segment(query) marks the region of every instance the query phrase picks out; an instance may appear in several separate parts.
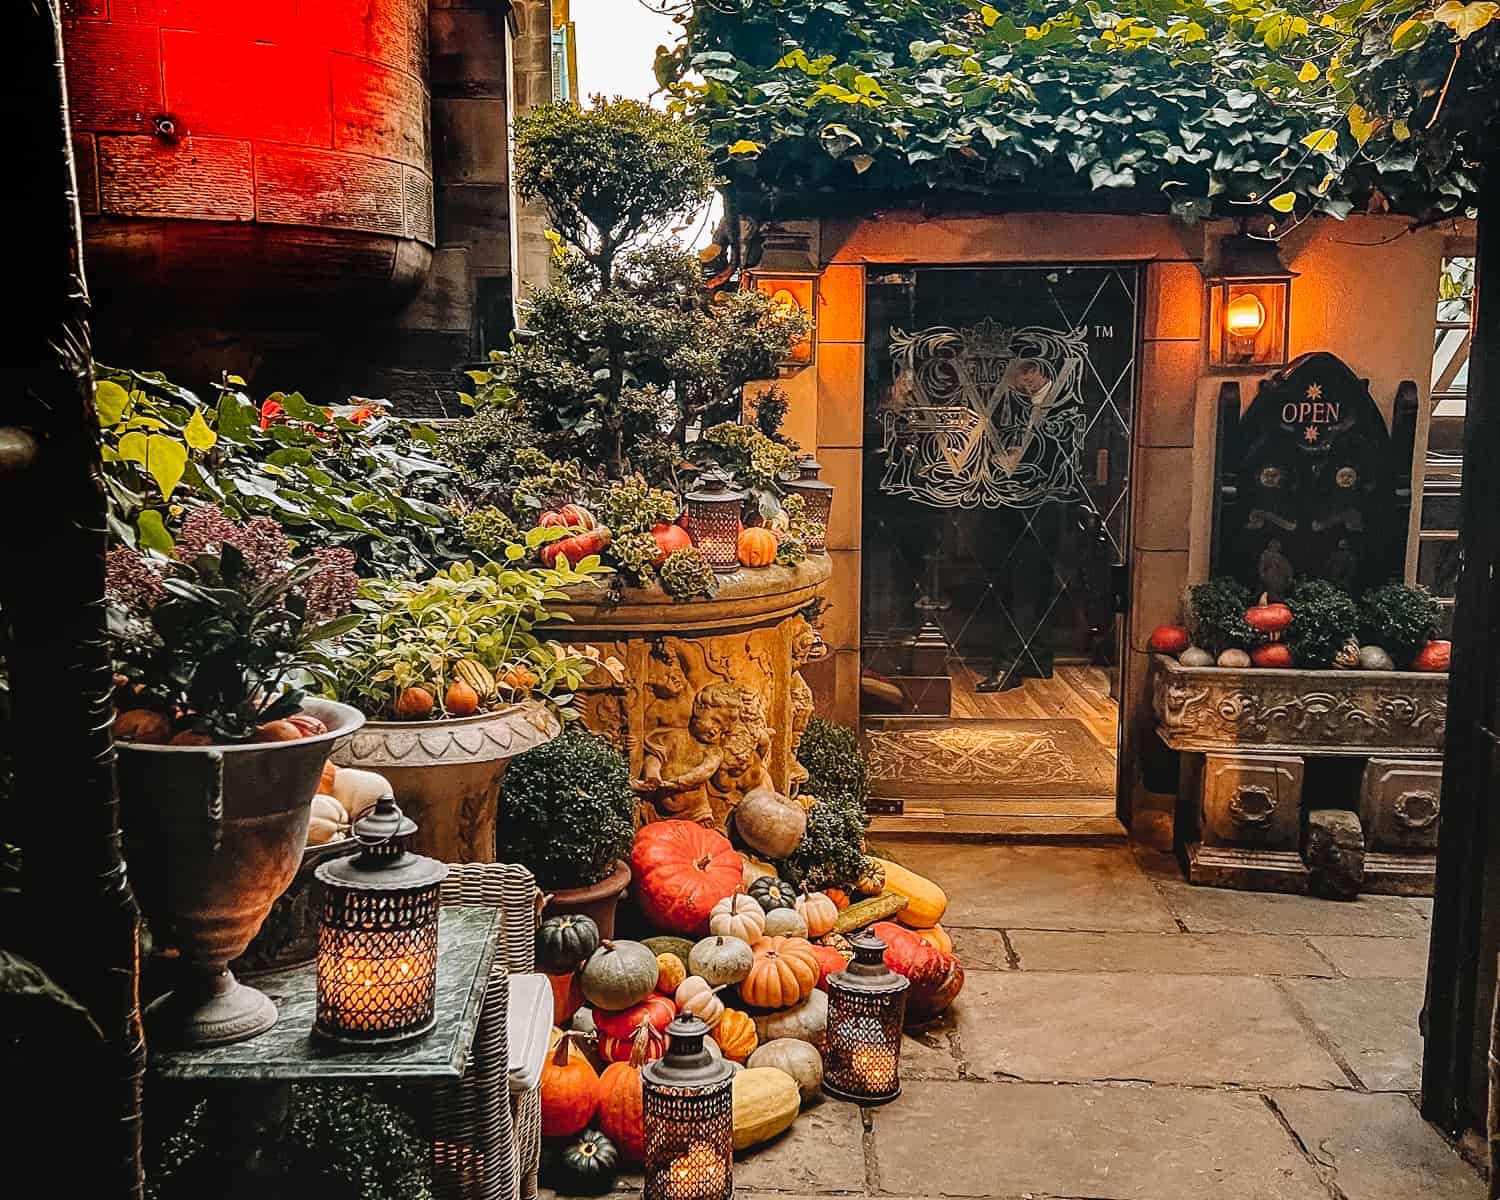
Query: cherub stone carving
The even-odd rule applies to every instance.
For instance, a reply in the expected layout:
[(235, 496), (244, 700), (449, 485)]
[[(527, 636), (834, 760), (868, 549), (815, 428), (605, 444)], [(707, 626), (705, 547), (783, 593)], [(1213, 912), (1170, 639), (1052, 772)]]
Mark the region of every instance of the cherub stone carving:
[(713, 826), (720, 822), (710, 799), (709, 783), (725, 763), (725, 744), (740, 723), (743, 709), (741, 689), (730, 683), (720, 682), (707, 684), (694, 695), (686, 727), (659, 725), (644, 738), (642, 774), (633, 784), (635, 791), (662, 816)]

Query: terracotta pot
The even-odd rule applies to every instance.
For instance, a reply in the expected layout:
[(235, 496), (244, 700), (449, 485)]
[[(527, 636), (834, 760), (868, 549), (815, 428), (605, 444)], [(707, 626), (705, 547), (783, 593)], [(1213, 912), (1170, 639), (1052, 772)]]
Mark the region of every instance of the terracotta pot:
[(555, 716), (540, 702), (526, 702), (470, 717), (423, 722), (370, 721), (331, 754), (336, 765), (374, 771), (389, 779), (401, 808), (420, 826), (409, 846), (413, 851), (447, 862), (493, 862), (495, 858), (495, 824), (501, 779), (510, 758), (552, 740), (561, 731)]
[(631, 869), (625, 860), (618, 860), (614, 869), (604, 880), (585, 888), (557, 890), (548, 896), (543, 909), (543, 916), (580, 914), (591, 917), (598, 927), (602, 940), (614, 937), (616, 908), (632, 879)]
[(357, 730), (365, 718), (353, 707), (328, 701), (307, 700), (302, 709), (327, 723), (329, 733), (294, 741), (217, 746), (118, 745), (118, 780), (126, 857), (130, 880), (158, 944), (178, 949), (183, 967), (176, 987), (147, 1009), (148, 1033), (157, 1044), (214, 1045), (251, 1038), (275, 1025), (277, 1011), (265, 994), (239, 983), (226, 965), (244, 952), (274, 903), (296, 876), (306, 843), (312, 801), (325, 762), (336, 740)]

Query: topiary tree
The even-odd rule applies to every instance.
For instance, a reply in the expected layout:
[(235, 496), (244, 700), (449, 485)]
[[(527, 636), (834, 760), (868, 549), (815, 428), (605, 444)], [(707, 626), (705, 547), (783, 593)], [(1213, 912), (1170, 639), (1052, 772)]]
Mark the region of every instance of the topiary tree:
[(640, 471), (652, 484), (674, 487), (689, 429), (739, 418), (742, 385), (770, 375), (808, 328), (799, 314), (778, 310), (760, 292), (736, 287), (715, 293), (706, 288), (699, 258), (664, 239), (706, 203), (716, 181), (702, 136), (683, 122), (633, 101), (596, 99), (588, 109), (556, 104), (535, 110), (517, 123), (517, 186), (521, 194), (545, 204), (558, 242), (555, 280), (528, 298), (525, 333), (479, 377), (478, 403), (497, 404), (522, 416), (547, 452), (598, 466), (612, 480)]
[(1424, 586), (1401, 583), (1390, 583), (1371, 590), (1364, 596), (1358, 611), (1360, 637), (1364, 643), (1384, 648), (1398, 667), (1406, 668), (1420, 649), (1437, 634), (1442, 618), (1441, 605)]
[(1287, 599), (1294, 617), (1287, 631), (1287, 643), (1297, 667), (1320, 669), (1332, 666), (1339, 654), (1355, 636), (1360, 621), (1355, 602), (1341, 589), (1328, 581), (1313, 579), (1296, 583)]

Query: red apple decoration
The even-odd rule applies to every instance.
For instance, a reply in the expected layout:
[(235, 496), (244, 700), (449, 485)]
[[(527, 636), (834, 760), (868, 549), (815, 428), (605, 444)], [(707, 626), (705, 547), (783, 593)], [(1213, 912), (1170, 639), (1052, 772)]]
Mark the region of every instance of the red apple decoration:
[(1452, 648), (1449, 640), (1435, 640), (1429, 642), (1415, 657), (1412, 663), (1412, 669), (1419, 672), (1438, 673), (1446, 672), (1450, 669)]
[(1187, 630), (1179, 625), (1164, 624), (1157, 627), (1150, 636), (1149, 647), (1153, 652), (1171, 655), (1178, 655), (1192, 643)]
[(1252, 666), (1259, 668), (1272, 668), (1281, 669), (1293, 667), (1293, 657), (1289, 648), (1284, 643), (1270, 642), (1253, 648), (1250, 652)]

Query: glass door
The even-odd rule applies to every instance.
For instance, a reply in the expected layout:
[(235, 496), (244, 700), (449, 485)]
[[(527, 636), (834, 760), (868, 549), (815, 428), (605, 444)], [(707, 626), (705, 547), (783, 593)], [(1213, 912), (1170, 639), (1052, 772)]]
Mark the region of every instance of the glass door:
[(1131, 427), (1135, 400), (1139, 271), (1136, 266), (1058, 266), (872, 269), (868, 274), (862, 614), (862, 712), (879, 794), (890, 800), (975, 796), (1003, 799), (1085, 797), (1113, 802), (1117, 750), (1120, 637), (1116, 592), (1125, 566)]

